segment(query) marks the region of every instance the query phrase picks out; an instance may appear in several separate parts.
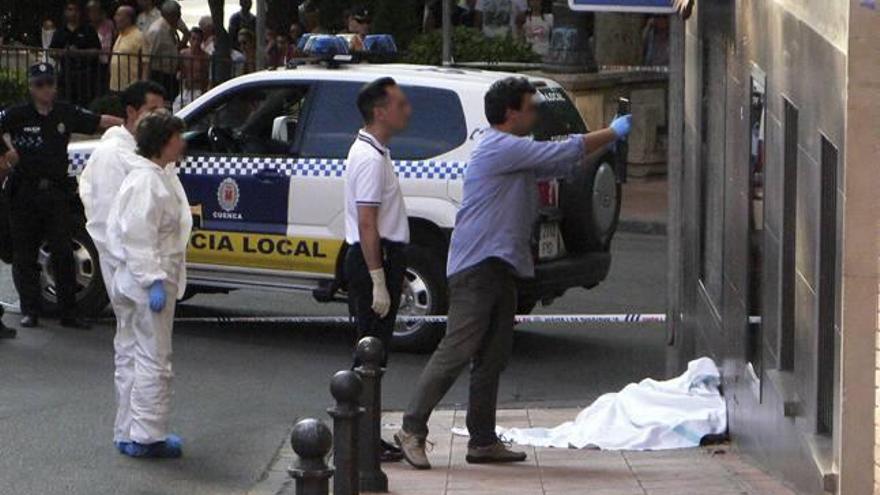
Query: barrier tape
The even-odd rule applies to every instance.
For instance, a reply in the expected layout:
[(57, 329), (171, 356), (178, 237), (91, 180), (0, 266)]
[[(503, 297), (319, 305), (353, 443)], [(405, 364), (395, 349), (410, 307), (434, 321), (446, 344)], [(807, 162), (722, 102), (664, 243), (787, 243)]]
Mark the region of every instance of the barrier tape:
[[(608, 325), (638, 323), (646, 324), (666, 322), (666, 315), (661, 313), (625, 313), (621, 314), (546, 314), (515, 315), (515, 323), (572, 324), (604, 324)], [(343, 324), (352, 324), (352, 318), (348, 316), (209, 316), (205, 317), (183, 317), (175, 318), (175, 323), (206, 323), (229, 324), (268, 323), (283, 324), (320, 324), (324, 325)], [(397, 316), (397, 323), (428, 323), (443, 324), (447, 323), (448, 317), (444, 315), (430, 315), (426, 316)], [(751, 316), (748, 320), (749, 324), (760, 324), (763, 319), (759, 316)], [(14, 311), (18, 310), (18, 305), (0, 301), (2, 305)], [(104, 318), (97, 320), (103, 322), (114, 322), (114, 318)]]
[[(557, 314), (553, 315), (516, 315), (515, 323), (539, 323), (560, 324), (583, 323), (609, 324), (628, 323), (662, 323), (666, 321), (666, 314)], [(241, 317), (225, 316), (212, 316), (210, 317), (182, 317), (174, 319), (176, 323), (219, 323), (223, 324), (244, 323), (273, 323), (296, 324), (349, 324), (353, 320), (347, 316), (245, 316)], [(428, 316), (397, 316), (397, 323), (447, 323), (448, 316), (443, 315), (430, 315)]]

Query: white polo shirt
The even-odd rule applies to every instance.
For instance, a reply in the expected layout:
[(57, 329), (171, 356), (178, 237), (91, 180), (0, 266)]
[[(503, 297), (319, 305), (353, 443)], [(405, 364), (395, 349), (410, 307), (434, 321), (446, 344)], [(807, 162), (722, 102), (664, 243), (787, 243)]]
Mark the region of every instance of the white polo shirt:
[(389, 241), (404, 243), (409, 243), (409, 232), (408, 221), (403, 197), (398, 179), (394, 171), (389, 149), (383, 145), (374, 137), (364, 130), (360, 130), (356, 139), (349, 150), (344, 177), (345, 197), (345, 221), (346, 241), (351, 245), (359, 242), (358, 216), (357, 205), (378, 206), (378, 227), (380, 238)]

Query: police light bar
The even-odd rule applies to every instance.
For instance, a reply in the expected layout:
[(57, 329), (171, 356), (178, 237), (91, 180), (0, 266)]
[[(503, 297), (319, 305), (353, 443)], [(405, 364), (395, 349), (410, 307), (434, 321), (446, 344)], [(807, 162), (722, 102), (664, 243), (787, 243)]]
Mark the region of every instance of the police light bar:
[(663, 14), (672, 14), (677, 12), (674, 0), (568, 0), (569, 8), (574, 11), (599, 12), (617, 12), (640, 13)]

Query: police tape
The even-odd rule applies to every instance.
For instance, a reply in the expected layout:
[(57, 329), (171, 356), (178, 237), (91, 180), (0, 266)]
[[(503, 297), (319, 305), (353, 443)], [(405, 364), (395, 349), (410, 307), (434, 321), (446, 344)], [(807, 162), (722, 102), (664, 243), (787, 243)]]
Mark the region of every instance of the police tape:
[[(536, 315), (515, 315), (515, 322), (522, 324), (534, 323), (551, 324), (582, 324), (586, 323), (599, 324), (646, 323), (664, 323), (666, 319), (666, 314), (558, 314)], [(352, 317), (346, 316), (209, 316), (205, 317), (183, 317), (175, 318), (175, 323), (218, 323), (225, 324), (248, 323), (308, 324), (330, 325), (335, 324), (349, 324), (353, 321)], [(444, 324), (448, 322), (448, 317), (444, 315), (427, 315), (425, 316), (398, 316), (396, 320), (400, 323), (417, 323)]]

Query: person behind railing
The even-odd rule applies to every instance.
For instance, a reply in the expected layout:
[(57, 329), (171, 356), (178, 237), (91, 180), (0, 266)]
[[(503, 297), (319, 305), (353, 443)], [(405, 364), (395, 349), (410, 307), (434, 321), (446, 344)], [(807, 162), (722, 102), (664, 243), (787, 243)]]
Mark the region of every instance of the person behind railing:
[(111, 92), (120, 92), (124, 90), (134, 82), (147, 78), (149, 68), (145, 63), (146, 44), (144, 36), (135, 24), (135, 12), (134, 7), (123, 5), (117, 8), (114, 18), (119, 34), (113, 46), (110, 62), (110, 81), (109, 86)]
[(299, 50), (299, 42), (302, 37), (305, 30), (304, 26), (297, 21), (293, 21), (288, 30), (288, 38), (291, 44), (294, 48), (294, 55), (298, 57), (304, 56)]
[(203, 35), (202, 37), (201, 48), (209, 57), (214, 55), (215, 47), (215, 28), (213, 20), (211, 16), (202, 16), (198, 22), (198, 26), (201, 30)]
[(529, 43), (533, 52), (543, 57), (549, 53), (551, 34), (553, 27), (553, 17), (552, 13), (545, 13), (543, 7), (542, 0), (529, 0), (529, 10), (523, 28), (523, 33), (525, 41)]
[(233, 14), (230, 18), (228, 31), (233, 44), (233, 48), (243, 52), (239, 38), (239, 33), (243, 30), (248, 30), (252, 32), (256, 32), (256, 18), (251, 11), (253, 0), (239, 0), (240, 11)]
[(210, 57), (203, 49), (204, 33), (199, 27), (193, 27), (189, 38), (190, 46), (180, 51), (180, 61), (181, 88), (180, 94), (173, 101), (172, 108), (175, 113), (201, 95), (208, 89), (209, 81), (209, 75)]
[(318, 0), (306, 0), (298, 7), (299, 18), (303, 23), (307, 32), (313, 34), (326, 34), (328, 32), (321, 23), (321, 15)]
[(179, 85), (177, 77), (178, 69), (179, 46), (180, 40), (177, 35), (177, 27), (181, 18), (181, 8), (178, 2), (174, 0), (166, 0), (161, 7), (161, 17), (152, 24), (145, 34), (145, 38), (148, 50), (150, 65), (149, 79), (157, 82), (165, 88), (167, 98), (173, 100), (179, 93)]
[(268, 65), (275, 68), (286, 67), (287, 63), (295, 58), (295, 47), (291, 45), (290, 41), (287, 35), (283, 33), (275, 35), (273, 50), (269, 55)]
[(352, 9), (351, 14), (348, 19), (347, 28), (348, 32), (355, 35), (354, 39), (350, 43), (351, 51), (358, 52), (364, 51), (364, 44), (366, 36), (370, 34), (371, 25), (372, 19), (369, 10), (363, 6), (359, 6)]
[(137, 0), (138, 13), (136, 23), (138, 29), (145, 33), (150, 28), (153, 23), (162, 17), (161, 12), (154, 1), (155, 0)]
[(232, 51), (233, 63), (233, 74), (237, 76), (254, 71), (256, 66), (256, 51), (255, 32), (245, 29), (239, 31), (237, 40), (239, 49)]
[[(137, 16), (136, 24), (139, 30), (145, 34), (156, 20), (162, 17), (161, 9), (156, 4), (155, 0), (137, 0), (137, 9), (139, 13)], [(175, 25), (176, 33), (180, 35), (179, 49), (186, 47), (188, 43), (189, 31), (185, 23), (181, 17)], [(124, 4), (122, 1), (120, 4)]]
[(99, 57), (97, 83), (98, 81), (98, 94), (102, 95), (106, 93), (109, 85), (109, 62), (114, 41), (116, 34), (116, 29), (113, 21), (108, 18), (100, 1), (98, 0), (90, 0), (86, 5), (89, 24), (94, 28), (98, 36), (101, 47), (101, 54)]
[(41, 47), (45, 50), (49, 48), (55, 32), (56, 32), (56, 26), (54, 20), (48, 16), (43, 19), (41, 26)]
[(52, 57), (57, 57), (60, 74), (58, 80), (60, 89), (65, 98), (72, 103), (84, 106), (88, 105), (94, 97), (96, 92), (97, 54), (101, 47), (100, 41), (94, 28), (82, 22), (82, 15), (79, 3), (75, 0), (66, 0), (64, 12), (65, 24), (54, 33), (50, 48), (65, 51), (58, 53), (53, 53)]

